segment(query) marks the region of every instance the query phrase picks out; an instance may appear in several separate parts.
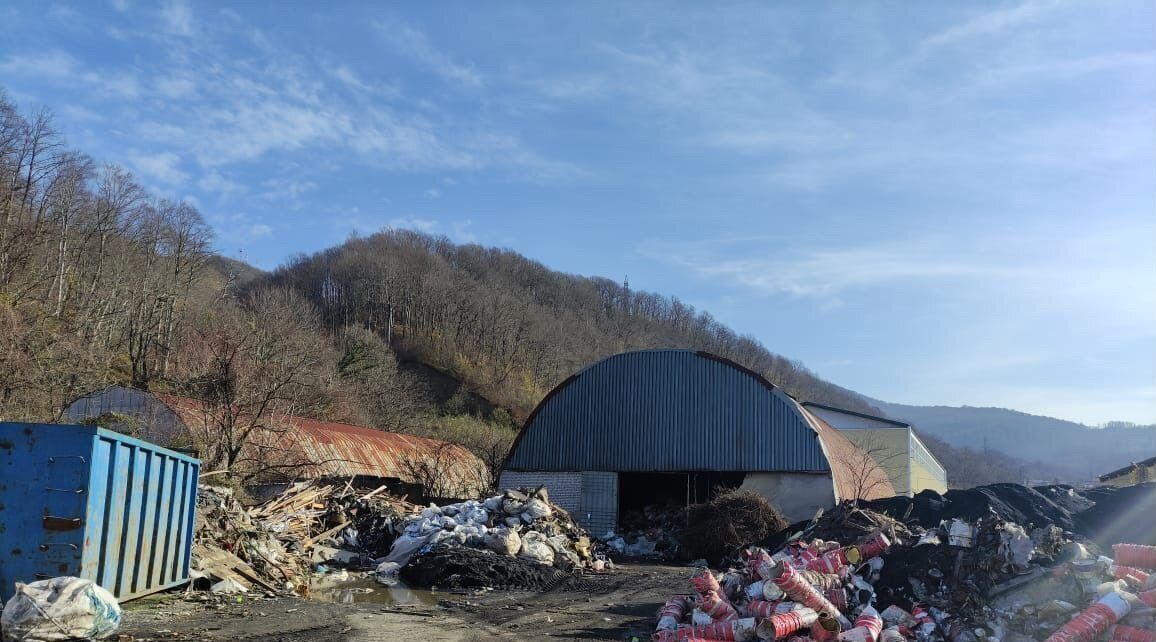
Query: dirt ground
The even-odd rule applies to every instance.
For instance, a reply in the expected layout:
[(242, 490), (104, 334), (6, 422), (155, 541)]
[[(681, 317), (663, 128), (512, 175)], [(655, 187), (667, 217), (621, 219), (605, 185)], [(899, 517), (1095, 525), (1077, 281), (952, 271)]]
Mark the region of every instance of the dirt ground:
[(647, 640), (653, 631), (656, 610), (673, 594), (689, 592), (689, 567), (634, 564), (623, 564), (607, 575), (572, 579), (544, 593), (491, 591), (475, 593), (391, 590), (378, 586), (371, 594), (359, 593), (362, 587), (377, 586), (363, 580), (336, 585), (332, 590), (315, 592), (314, 599), (245, 597), (240, 600), (200, 602), (184, 598), (181, 594), (156, 596), (127, 603), (120, 633), (130, 635), (135, 642), (156, 641), (225, 640), (275, 642), (392, 642), (402, 640), (465, 641), (494, 639)]

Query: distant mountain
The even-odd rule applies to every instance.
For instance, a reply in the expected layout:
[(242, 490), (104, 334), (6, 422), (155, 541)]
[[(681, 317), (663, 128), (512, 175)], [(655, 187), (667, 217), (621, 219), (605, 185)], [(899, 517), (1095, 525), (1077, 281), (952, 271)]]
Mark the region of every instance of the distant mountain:
[(934, 436), (952, 445), (979, 450), (991, 450), (1024, 460), (1041, 462), (1045, 468), (1064, 476), (1064, 481), (1087, 481), (1135, 461), (1156, 455), (1156, 426), (1094, 428), (1083, 424), (1001, 408), (987, 407), (916, 406), (895, 404), (869, 399), (870, 403), (890, 417), (910, 423), (920, 431)]

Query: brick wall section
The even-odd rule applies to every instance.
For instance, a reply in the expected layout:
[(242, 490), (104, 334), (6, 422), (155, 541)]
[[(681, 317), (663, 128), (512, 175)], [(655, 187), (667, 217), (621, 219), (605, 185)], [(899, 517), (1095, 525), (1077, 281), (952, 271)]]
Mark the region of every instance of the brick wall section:
[(595, 537), (602, 537), (609, 531), (614, 530), (617, 524), (618, 476), (613, 472), (538, 472), (503, 471), (500, 477), (500, 487), (513, 488), (546, 486), (551, 501), (567, 511), (576, 522), (585, 528)]
[(526, 487), (532, 489), (541, 486), (546, 486), (551, 502), (563, 508), (577, 518), (581, 508), (582, 481), (581, 474), (576, 472), (533, 472), (503, 471), (500, 477), (500, 485), (501, 489)]

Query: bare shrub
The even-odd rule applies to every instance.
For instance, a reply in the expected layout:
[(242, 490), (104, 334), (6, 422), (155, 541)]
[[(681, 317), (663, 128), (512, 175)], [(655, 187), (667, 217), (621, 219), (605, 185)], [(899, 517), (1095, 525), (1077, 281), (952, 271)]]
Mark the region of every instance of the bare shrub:
[(685, 554), (692, 558), (704, 558), (715, 564), (729, 553), (742, 546), (762, 539), (785, 528), (789, 524), (781, 513), (761, 495), (751, 490), (733, 489), (718, 493), (712, 500), (706, 503), (690, 505), (687, 509), (687, 522), (680, 535)]

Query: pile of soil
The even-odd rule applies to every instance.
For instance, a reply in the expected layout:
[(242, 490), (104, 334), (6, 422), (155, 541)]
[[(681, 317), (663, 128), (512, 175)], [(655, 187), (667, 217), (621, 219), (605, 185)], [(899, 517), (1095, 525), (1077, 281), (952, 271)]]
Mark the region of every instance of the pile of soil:
[(1033, 489), (1019, 484), (1003, 483), (962, 490), (951, 490), (943, 495), (927, 489), (911, 498), (901, 496), (860, 503), (866, 507), (909, 523), (915, 523), (925, 528), (932, 528), (944, 520), (957, 518), (972, 522), (982, 517), (993, 514), (1003, 520), (1026, 526), (1031, 525), (1038, 526), (1053, 525), (1071, 533), (1077, 529), (1070, 513), (1043, 494)]
[(485, 549), (478, 549), (462, 546), (439, 546), (414, 559), (400, 570), (400, 578), (410, 586), (426, 588), (430, 587), (476, 589), (480, 588), (542, 590), (547, 590), (569, 576), (561, 571), (532, 561), (498, 554)]
[(865, 507), (926, 528), (932, 528), (944, 520), (958, 518), (971, 522), (989, 514), (1027, 527), (1053, 525), (1067, 532), (1095, 542), (1107, 551), (1113, 543), (1125, 542), (1156, 545), (1156, 530), (1151, 527), (1151, 517), (1156, 509), (1156, 483), (1151, 482), (1127, 487), (1100, 487), (1082, 490), (1064, 486), (1048, 486), (1035, 489), (1016, 484), (996, 484), (963, 490), (952, 490), (942, 495), (933, 491), (924, 491), (911, 498), (897, 497), (860, 503)]
[(1156, 546), (1156, 530), (1153, 526), (1156, 513), (1156, 481), (1126, 487), (1101, 487), (1080, 492), (1083, 497), (1094, 502), (1094, 506), (1073, 516), (1078, 532), (1099, 544), (1106, 551), (1111, 544), (1123, 542)]

